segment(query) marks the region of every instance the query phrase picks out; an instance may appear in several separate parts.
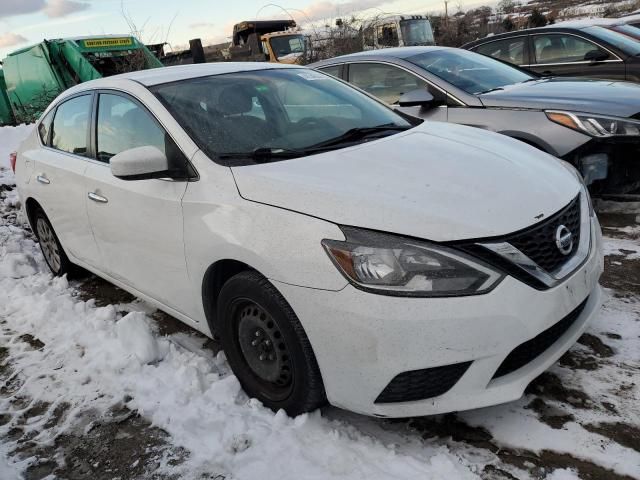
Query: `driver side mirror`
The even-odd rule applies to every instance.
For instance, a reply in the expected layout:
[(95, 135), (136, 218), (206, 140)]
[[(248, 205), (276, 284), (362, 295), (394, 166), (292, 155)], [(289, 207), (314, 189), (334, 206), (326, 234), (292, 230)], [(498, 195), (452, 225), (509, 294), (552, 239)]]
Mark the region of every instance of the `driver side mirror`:
[(609, 58), (609, 54), (599, 49), (589, 50), (585, 55), (584, 58), (585, 61), (589, 61), (593, 63), (603, 61), (608, 59)]
[(400, 107), (408, 107), (417, 106), (421, 107), (430, 108), (434, 106), (435, 99), (434, 99), (433, 95), (424, 88), (416, 89), (417, 90), (410, 91), (402, 95), (399, 99), (398, 103)]
[(164, 153), (154, 146), (144, 146), (126, 150), (115, 155), (110, 160), (110, 165), (111, 171), (114, 176), (123, 180), (139, 180), (170, 177), (168, 160)]

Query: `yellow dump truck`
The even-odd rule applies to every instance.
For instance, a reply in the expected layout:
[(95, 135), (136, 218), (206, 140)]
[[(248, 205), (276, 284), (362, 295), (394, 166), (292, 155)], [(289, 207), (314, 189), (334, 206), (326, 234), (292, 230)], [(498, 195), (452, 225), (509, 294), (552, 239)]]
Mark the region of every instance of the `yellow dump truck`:
[(228, 53), (232, 61), (264, 61), (289, 64), (298, 64), (303, 62), (307, 53), (307, 43), (304, 35), (296, 30), (296, 23), (292, 20), (268, 20), (264, 21), (244, 21), (234, 25), (232, 43)]

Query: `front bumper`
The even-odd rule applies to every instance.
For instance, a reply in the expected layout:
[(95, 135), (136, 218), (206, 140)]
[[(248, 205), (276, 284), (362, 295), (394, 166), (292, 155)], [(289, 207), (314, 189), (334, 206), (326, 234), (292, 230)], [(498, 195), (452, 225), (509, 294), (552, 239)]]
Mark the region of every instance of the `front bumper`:
[[(603, 269), (600, 229), (594, 217), (592, 228), (592, 249), (585, 263), (556, 287), (542, 291), (536, 290), (511, 277), (507, 277), (491, 293), (475, 296), (431, 299), (382, 296), (361, 291), (349, 285), (339, 292), (312, 289), (274, 282), (297, 314), (310, 340), (321, 371), (328, 399), (331, 404), (363, 414), (387, 417), (402, 417), (435, 414), (481, 407), (519, 399), (528, 384), (552, 364), (575, 342), (598, 311), (601, 303), (601, 292), (598, 281)], [(395, 377), (403, 372), (455, 364), (472, 362), (464, 374), (446, 393), (429, 399), (395, 403), (375, 403), (379, 395)], [(586, 298), (586, 302), (580, 314), (567, 330), (548, 348), (524, 366), (498, 378), (493, 378), (500, 365), (515, 348), (540, 334), (576, 309)]]
[(626, 138), (592, 139), (563, 158), (573, 164), (580, 171), (589, 187), (590, 192), (594, 195), (604, 195), (631, 194), (640, 192), (640, 138)]

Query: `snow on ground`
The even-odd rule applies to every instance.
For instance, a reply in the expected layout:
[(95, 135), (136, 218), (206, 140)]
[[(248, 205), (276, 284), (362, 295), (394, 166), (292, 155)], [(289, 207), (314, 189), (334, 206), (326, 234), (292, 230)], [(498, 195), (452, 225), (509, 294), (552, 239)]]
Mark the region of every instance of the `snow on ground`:
[[(157, 450), (153, 473), (161, 478), (314, 479), (517, 479), (574, 480), (578, 478), (640, 478), (640, 455), (636, 439), (640, 422), (640, 358), (640, 302), (636, 294), (621, 296), (610, 290), (602, 313), (581, 342), (518, 402), (458, 414), (392, 422), (364, 417), (332, 408), (291, 419), (282, 412), (274, 413), (245, 396), (222, 354), (207, 347), (207, 339), (187, 329), (164, 335), (151, 307), (139, 301), (101, 302), (79, 295), (84, 285), (51, 278), (33, 235), (16, 216), (16, 190), (0, 193), (0, 334), (0, 438), (0, 479), (11, 479), (47, 461), (62, 463), (59, 439), (90, 434), (112, 412), (137, 412), (146, 422), (167, 432), (170, 450)], [(0, 155), (15, 148), (15, 142), (29, 130), (25, 128), (0, 129)], [(608, 251), (619, 254), (621, 261), (639, 252), (617, 238), (607, 239)], [(12, 184), (12, 173), (0, 167), (0, 182)], [(49, 452), (51, 459), (32, 452)], [(140, 443), (145, 440), (146, 430), (141, 431)]]
[(606, 255), (623, 255), (630, 259), (635, 259), (640, 258), (640, 241), (636, 238), (632, 239), (620, 238), (607, 238), (604, 250)]

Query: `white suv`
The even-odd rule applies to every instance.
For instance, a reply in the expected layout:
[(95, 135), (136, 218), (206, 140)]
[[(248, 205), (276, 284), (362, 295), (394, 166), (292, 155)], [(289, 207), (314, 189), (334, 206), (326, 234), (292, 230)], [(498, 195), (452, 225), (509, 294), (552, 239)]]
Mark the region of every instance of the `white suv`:
[(414, 125), (367, 95), (327, 75), (299, 67), (252, 63), (225, 63), (166, 68), (128, 74), (85, 83), (68, 90), (51, 104), (17, 154), (16, 177), (24, 208), (55, 276), (71, 272), (74, 265), (84, 267), (206, 334), (219, 335), (229, 363), (247, 393), (274, 409), (281, 408), (294, 415), (329, 403), (361, 413), (389, 417), (420, 415), (479, 407), (519, 398), (530, 381), (557, 360), (578, 338), (602, 302), (598, 282), (603, 266), (599, 226), (580, 176), (563, 162), (517, 141), (478, 129), (436, 122)]

